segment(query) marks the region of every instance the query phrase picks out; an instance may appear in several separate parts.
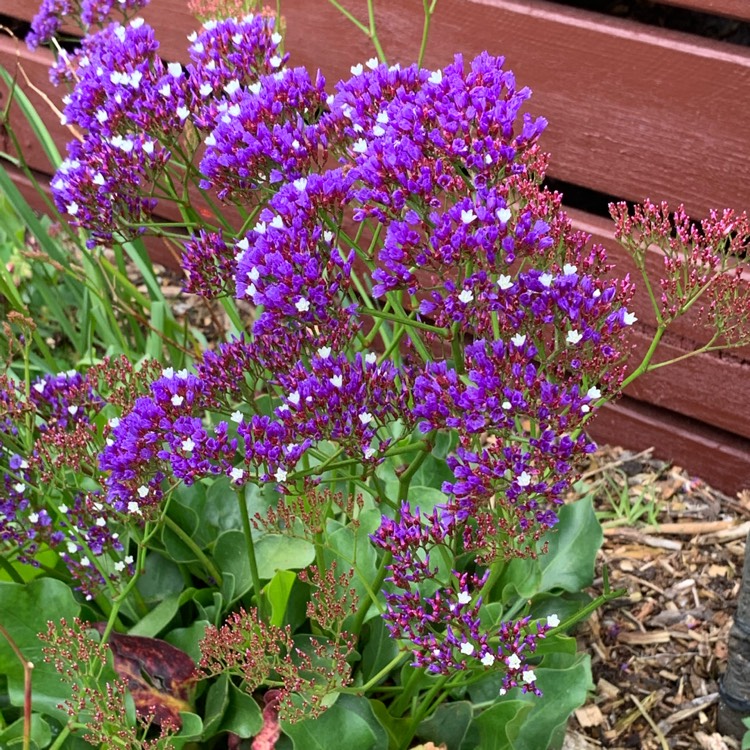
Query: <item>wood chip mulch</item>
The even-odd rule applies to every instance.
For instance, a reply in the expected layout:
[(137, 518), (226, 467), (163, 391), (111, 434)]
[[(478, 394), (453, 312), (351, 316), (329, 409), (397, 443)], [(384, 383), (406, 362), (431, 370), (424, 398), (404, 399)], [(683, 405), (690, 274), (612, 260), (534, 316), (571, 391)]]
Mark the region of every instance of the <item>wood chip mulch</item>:
[(576, 633), (580, 649), (590, 652), (596, 691), (587, 704), (574, 714), (563, 750), (633, 750), (737, 750), (741, 742), (717, 733), (718, 676), (726, 669), (727, 643), (740, 585), (747, 536), (750, 529), (750, 490), (731, 499), (678, 468), (653, 459), (649, 451), (635, 455), (619, 448), (605, 448), (594, 455), (577, 489), (596, 494), (595, 506), (605, 528), (605, 540), (597, 562), (597, 578), (590, 592), (594, 597), (602, 592), (602, 571), (607, 568), (611, 589), (625, 589), (625, 594), (597, 611)]

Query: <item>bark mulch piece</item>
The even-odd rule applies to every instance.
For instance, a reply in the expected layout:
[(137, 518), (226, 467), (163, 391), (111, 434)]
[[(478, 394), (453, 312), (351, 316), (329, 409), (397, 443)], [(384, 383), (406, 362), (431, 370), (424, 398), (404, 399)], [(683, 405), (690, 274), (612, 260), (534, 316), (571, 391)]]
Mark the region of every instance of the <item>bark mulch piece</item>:
[(590, 593), (595, 596), (602, 592), (602, 571), (607, 568), (611, 589), (624, 589), (626, 593), (599, 610), (576, 631), (580, 649), (590, 652), (596, 691), (589, 702), (573, 717), (563, 750), (633, 750), (736, 750), (741, 742), (718, 734), (715, 727), (718, 698), (717, 678), (726, 669), (727, 643), (740, 585), (747, 536), (750, 529), (750, 492), (746, 491), (731, 499), (680, 469), (651, 458), (650, 450), (636, 455), (619, 448), (604, 448), (593, 456), (576, 490), (595, 494), (595, 507), (603, 522), (605, 539), (597, 564), (597, 578)]

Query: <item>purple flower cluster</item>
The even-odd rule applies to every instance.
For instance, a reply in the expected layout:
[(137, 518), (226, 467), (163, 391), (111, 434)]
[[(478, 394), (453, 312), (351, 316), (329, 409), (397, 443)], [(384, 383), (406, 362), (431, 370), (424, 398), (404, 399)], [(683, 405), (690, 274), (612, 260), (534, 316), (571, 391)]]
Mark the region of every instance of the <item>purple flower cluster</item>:
[(412, 666), (425, 667), (432, 673), (451, 674), (458, 670), (504, 667), (502, 693), (513, 687), (538, 693), (533, 670), (527, 665), (527, 659), (535, 650), (537, 641), (558, 621), (531, 624), (529, 617), (513, 622), (504, 622), (494, 631), (483, 630), (479, 615), (483, 599), (481, 591), (490, 573), (479, 575), (451, 571), (447, 585), (441, 585), (439, 546), (449, 544), (458, 524), (457, 519), (445, 520), (439, 508), (426, 517), (417, 508), (413, 513), (408, 503), (403, 503), (397, 520), (384, 518), (380, 528), (372, 537), (374, 543), (392, 555), (389, 579), (393, 590), (386, 593), (387, 609), (383, 617), (393, 638), (409, 641), (414, 659)]
[(30, 49), (36, 49), (39, 45), (50, 42), (61, 28), (66, 18), (73, 17), (85, 27), (102, 24), (110, 17), (114, 8), (126, 15), (131, 11), (140, 9), (146, 6), (150, 0), (102, 0), (43, 0), (39, 10), (32, 20), (31, 29), (25, 40)]

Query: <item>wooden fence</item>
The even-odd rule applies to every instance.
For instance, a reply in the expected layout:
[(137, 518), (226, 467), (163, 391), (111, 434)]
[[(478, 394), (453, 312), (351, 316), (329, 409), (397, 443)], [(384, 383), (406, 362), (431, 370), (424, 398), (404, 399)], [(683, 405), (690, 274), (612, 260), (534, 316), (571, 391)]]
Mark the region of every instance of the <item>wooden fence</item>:
[[(427, 67), (444, 66), (458, 51), (470, 57), (484, 50), (503, 55), (520, 84), (530, 86), (534, 93), (528, 109), (550, 120), (542, 144), (552, 155), (550, 175), (568, 186), (570, 213), (576, 224), (607, 246), (616, 262), (627, 262), (612, 238), (611, 222), (600, 213), (606, 197), (639, 201), (645, 197), (684, 204), (691, 215), (699, 219), (712, 208), (750, 208), (750, 48), (557, 3), (538, 0), (439, 0), (426, 57)], [(626, 397), (602, 412), (591, 430), (595, 439), (637, 449), (654, 446), (656, 455), (687, 467), (690, 472), (731, 493), (750, 486), (750, 347), (718, 355), (705, 354), (647, 375), (628, 389)], [(292, 64), (321, 69), (330, 83), (348, 75), (350, 65), (373, 56), (367, 41), (325, 0), (282, 0)], [(389, 61), (412, 62), (416, 55), (421, 31), (421, 0), (375, 0), (379, 34)], [(153, 0), (143, 15), (156, 27), (165, 59), (186, 61), (186, 35), (197, 26), (182, 0)], [(30, 83), (58, 102), (60, 94), (47, 83), (48, 51), (30, 52), (11, 38), (0, 38), (0, 64), (12, 70), (20, 63)], [(742, 29), (750, 29), (750, 4), (743, 0), (669, 0), (669, 5), (731, 19)], [(704, 334), (686, 322), (677, 326), (658, 351), (662, 359), (678, 356), (704, 341)], [(41, 174), (49, 173), (49, 165), (18, 113), (11, 113), (29, 163)], [(653, 320), (645, 298), (638, 296), (635, 310), (640, 320), (636, 334), (636, 355), (644, 350)], [(29, 21), (37, 8), (27, 0), (3, 0), (1, 12), (18, 21)], [(60, 149), (70, 136), (51, 113), (46, 120)], [(347, 7), (364, 19), (365, 0), (348, 0)], [(25, 87), (41, 111), (50, 112), (42, 97)], [(0, 148), (11, 147), (0, 129)], [(0, 86), (0, 108), (9, 93)], [(651, 260), (655, 270), (661, 261), (655, 253)]]

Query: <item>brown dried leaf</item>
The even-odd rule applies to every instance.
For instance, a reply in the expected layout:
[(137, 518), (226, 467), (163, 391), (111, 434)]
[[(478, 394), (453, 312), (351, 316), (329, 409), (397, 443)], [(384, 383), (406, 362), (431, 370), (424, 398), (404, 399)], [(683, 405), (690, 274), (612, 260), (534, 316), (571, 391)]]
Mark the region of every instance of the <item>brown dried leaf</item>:
[[(160, 639), (111, 633), (108, 642), (114, 656), (114, 669), (119, 676), (127, 681), (127, 686), (132, 695), (138, 717), (145, 719), (151, 718), (156, 726), (165, 724), (181, 728), (180, 711), (191, 711), (190, 697), (191, 687), (196, 677), (195, 664), (185, 652)], [(103, 634), (105, 623), (97, 623), (92, 626)]]

